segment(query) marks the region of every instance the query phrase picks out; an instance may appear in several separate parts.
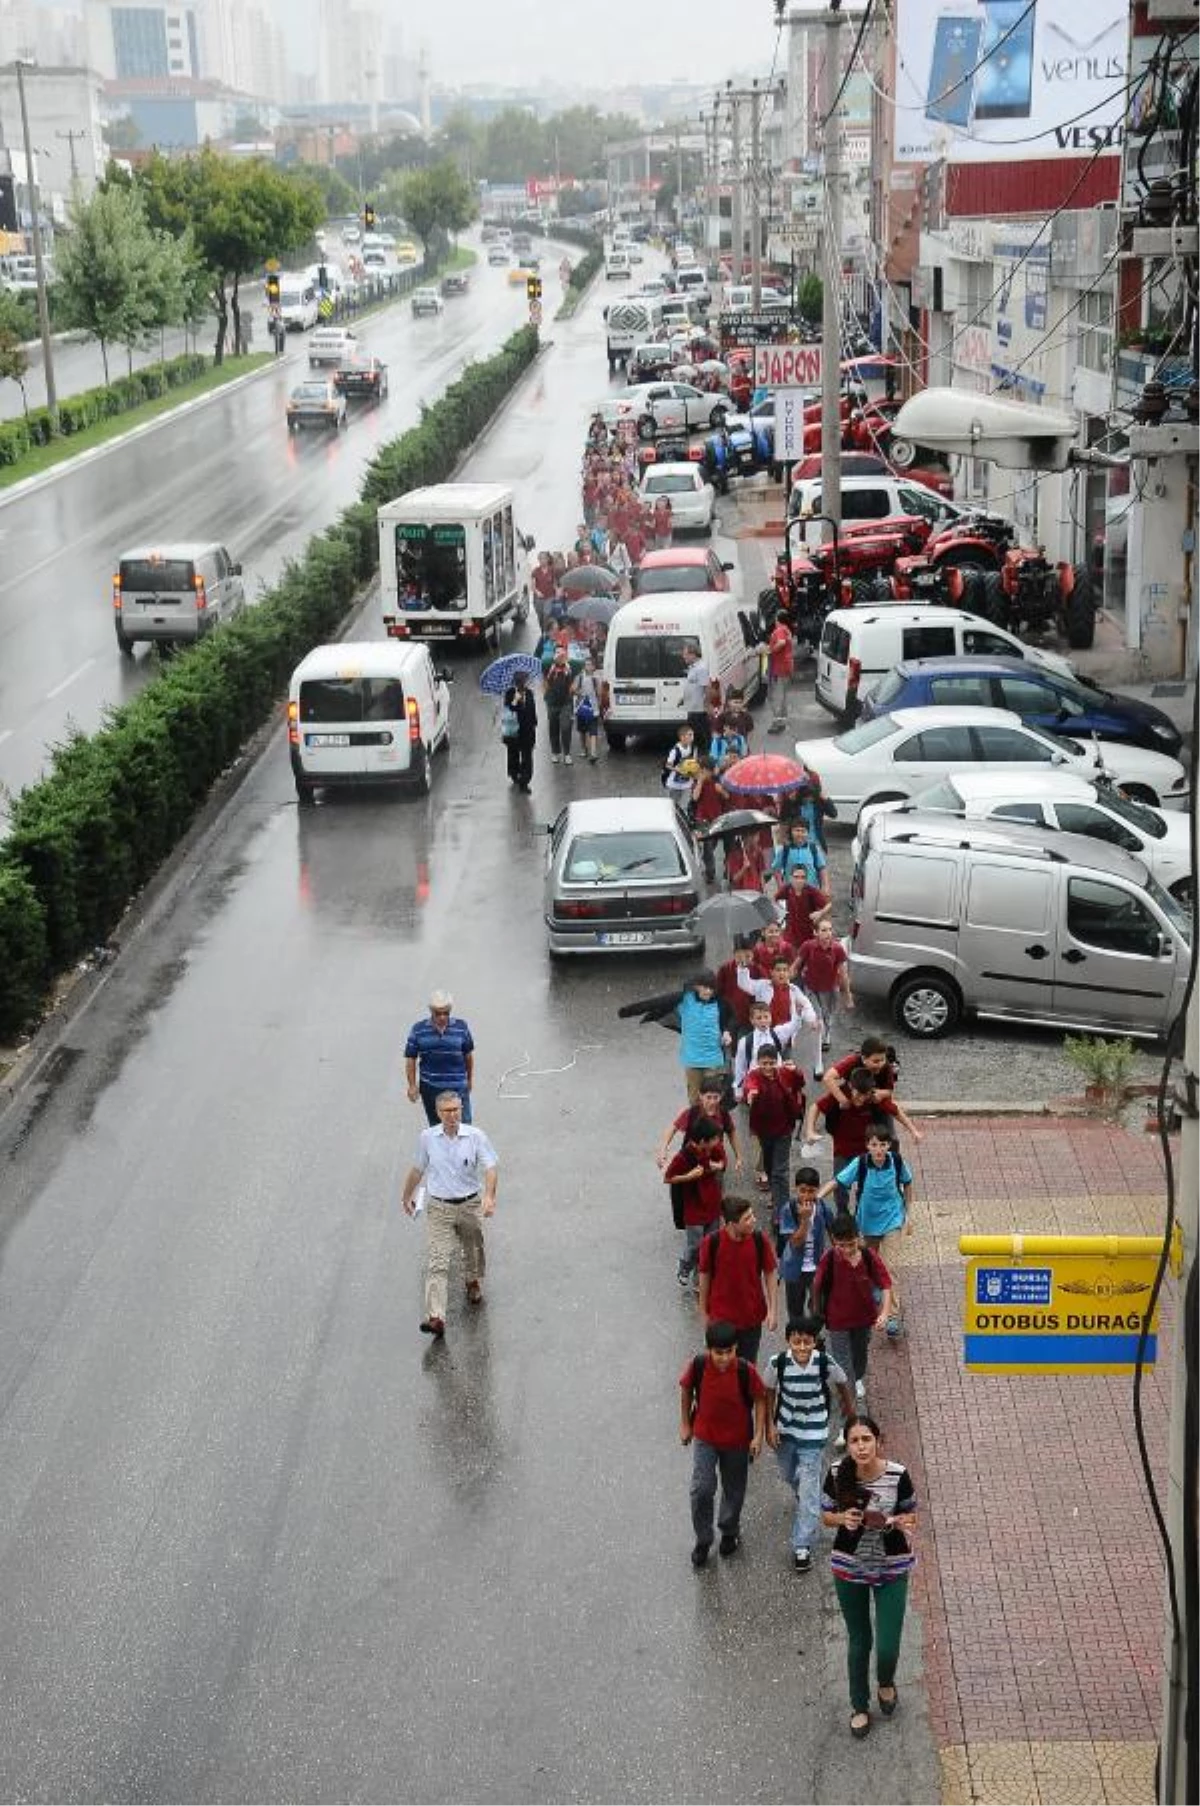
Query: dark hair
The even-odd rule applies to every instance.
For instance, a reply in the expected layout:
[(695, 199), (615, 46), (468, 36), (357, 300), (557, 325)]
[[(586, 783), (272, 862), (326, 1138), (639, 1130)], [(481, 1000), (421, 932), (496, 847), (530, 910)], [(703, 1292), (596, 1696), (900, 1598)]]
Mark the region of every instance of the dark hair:
[(780, 1052), (774, 1042), (764, 1042), (758, 1049), (755, 1056), (756, 1061), (760, 1062), (765, 1059), (778, 1062)]
[(715, 1071), (709, 1071), (702, 1074), (698, 1084), (697, 1096), (714, 1091), (724, 1096), (725, 1078), (724, 1073)]
[(847, 1243), (858, 1239), (859, 1229), (856, 1218), (847, 1211), (840, 1211), (833, 1219), (828, 1232), (831, 1240), (840, 1243)]
[(865, 1095), (875, 1090), (875, 1078), (865, 1067), (859, 1066), (853, 1069), (849, 1075), (849, 1088), (858, 1095)]
[(865, 1141), (879, 1140), (887, 1142), (889, 1149), (895, 1148), (896, 1142), (885, 1121), (880, 1120), (869, 1123), (865, 1137)]
[[(859, 1506), (861, 1502), (861, 1483), (858, 1478), (856, 1463), (848, 1451), (839, 1461), (834, 1472), (835, 1495), (840, 1509)], [(876, 1421), (865, 1413), (858, 1412), (845, 1419), (843, 1431), (847, 1437), (853, 1427), (860, 1425), (869, 1429), (878, 1443), (882, 1443), (882, 1433)]]
[(863, 1038), (858, 1051), (861, 1056), (875, 1056), (881, 1054), (890, 1056), (892, 1052), (891, 1048), (880, 1037), (871, 1035)]
[(707, 1117), (702, 1117), (693, 1124), (690, 1130), (690, 1139), (697, 1142), (701, 1141), (722, 1140), (723, 1132), (720, 1126)]
[(806, 1313), (788, 1320), (785, 1333), (785, 1339), (790, 1339), (793, 1334), (809, 1336), (815, 1341), (820, 1342), (822, 1334), (823, 1326), (820, 1318)]
[(714, 973), (708, 969), (697, 974), (690, 982), (688, 988), (694, 990), (698, 987), (703, 987), (715, 991), (717, 981)]
[(735, 1327), (727, 1321), (719, 1320), (709, 1324), (705, 1333), (705, 1341), (707, 1349), (720, 1349), (725, 1350), (735, 1348), (737, 1344), (738, 1333)]
[(806, 1166), (796, 1170), (794, 1174), (794, 1184), (819, 1187), (821, 1182), (818, 1168)]
[(735, 1195), (727, 1195), (722, 1202), (722, 1216), (725, 1223), (730, 1224), (740, 1221), (747, 1212), (755, 1213), (755, 1206), (751, 1199)]
[(772, 969), (782, 964), (788, 967), (790, 972), (792, 962), (786, 953), (779, 953), (774, 956), (771, 961)]

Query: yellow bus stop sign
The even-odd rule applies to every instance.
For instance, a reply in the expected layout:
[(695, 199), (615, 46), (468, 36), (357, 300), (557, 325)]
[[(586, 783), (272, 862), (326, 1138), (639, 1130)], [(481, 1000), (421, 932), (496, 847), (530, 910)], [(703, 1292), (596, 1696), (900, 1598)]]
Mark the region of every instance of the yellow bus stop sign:
[[(968, 1256), (964, 1308), (964, 1364), (970, 1371), (1012, 1374), (1118, 1374), (1132, 1371), (1162, 1246), (1158, 1238), (1131, 1236), (963, 1236), (959, 1251)], [(1154, 1365), (1157, 1353), (1157, 1313), (1146, 1338), (1145, 1365)]]

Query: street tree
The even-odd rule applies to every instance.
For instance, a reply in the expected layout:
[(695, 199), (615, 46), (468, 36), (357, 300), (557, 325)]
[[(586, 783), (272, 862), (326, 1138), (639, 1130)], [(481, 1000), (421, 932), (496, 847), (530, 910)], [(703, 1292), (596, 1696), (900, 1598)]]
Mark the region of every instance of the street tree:
[(217, 322), (214, 362), (222, 363), (231, 326), (235, 348), (241, 340), (240, 280), (251, 272), (260, 270), (270, 256), (282, 258), (305, 247), (325, 216), (323, 197), (313, 182), (302, 176), (292, 176), (259, 159), (226, 159), (206, 146), (196, 156), (170, 160), (156, 153), (137, 173), (137, 182), (144, 195), (152, 225), (181, 238), (189, 227), (198, 257), (208, 276), (211, 303)]
[(89, 199), (73, 201), (70, 210), (71, 231), (63, 237), (57, 259), (58, 319), (63, 326), (83, 331), (100, 344), (105, 381), (109, 381), (108, 349), (115, 342), (131, 348), (144, 336), (154, 316), (150, 295), (159, 282), (164, 253), (161, 242), (148, 223), (142, 197), (134, 190), (119, 185), (99, 187)]
[(28, 415), (28, 400), (24, 381), (28, 370), (28, 358), (22, 339), (9, 327), (0, 327), (0, 380), (13, 380), (18, 384), (22, 397), (23, 411)]
[(395, 196), (400, 214), (421, 240), (428, 260), (431, 242), (441, 233), (454, 233), (466, 227), (475, 215), (475, 201), (471, 188), (456, 165), (448, 160), (424, 170), (413, 171), (395, 183)]
[(814, 323), (821, 320), (823, 307), (823, 286), (821, 277), (814, 272), (808, 272), (799, 278), (796, 287), (796, 306), (804, 319)]

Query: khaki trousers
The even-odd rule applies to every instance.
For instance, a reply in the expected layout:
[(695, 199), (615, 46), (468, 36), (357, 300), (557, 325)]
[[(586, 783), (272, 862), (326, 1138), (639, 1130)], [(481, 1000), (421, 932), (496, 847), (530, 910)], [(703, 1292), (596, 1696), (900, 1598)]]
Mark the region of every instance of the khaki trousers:
[(462, 1245), (466, 1282), (482, 1281), (485, 1271), (482, 1201), (478, 1197), (470, 1201), (452, 1202), (428, 1196), (426, 1204), (427, 1230), (427, 1256), (425, 1280), (425, 1317), (445, 1320), (447, 1312), (449, 1271), (456, 1242)]

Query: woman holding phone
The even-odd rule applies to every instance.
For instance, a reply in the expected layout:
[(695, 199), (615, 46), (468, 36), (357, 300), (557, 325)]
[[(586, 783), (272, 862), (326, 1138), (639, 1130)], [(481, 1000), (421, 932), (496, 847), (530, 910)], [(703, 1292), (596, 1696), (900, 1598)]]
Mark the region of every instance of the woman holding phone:
[(903, 1464), (884, 1458), (880, 1428), (872, 1418), (858, 1413), (845, 1426), (845, 1454), (826, 1476), (821, 1504), (823, 1524), (836, 1531), (831, 1560), (835, 1590), (847, 1630), (847, 1661), (851, 1710), (850, 1731), (861, 1740), (870, 1732), (870, 1660), (872, 1648), (872, 1600), (879, 1713), (891, 1718), (898, 1704), (895, 1676), (903, 1630), (909, 1575), (916, 1560), (910, 1543), (917, 1501), (911, 1477)]

